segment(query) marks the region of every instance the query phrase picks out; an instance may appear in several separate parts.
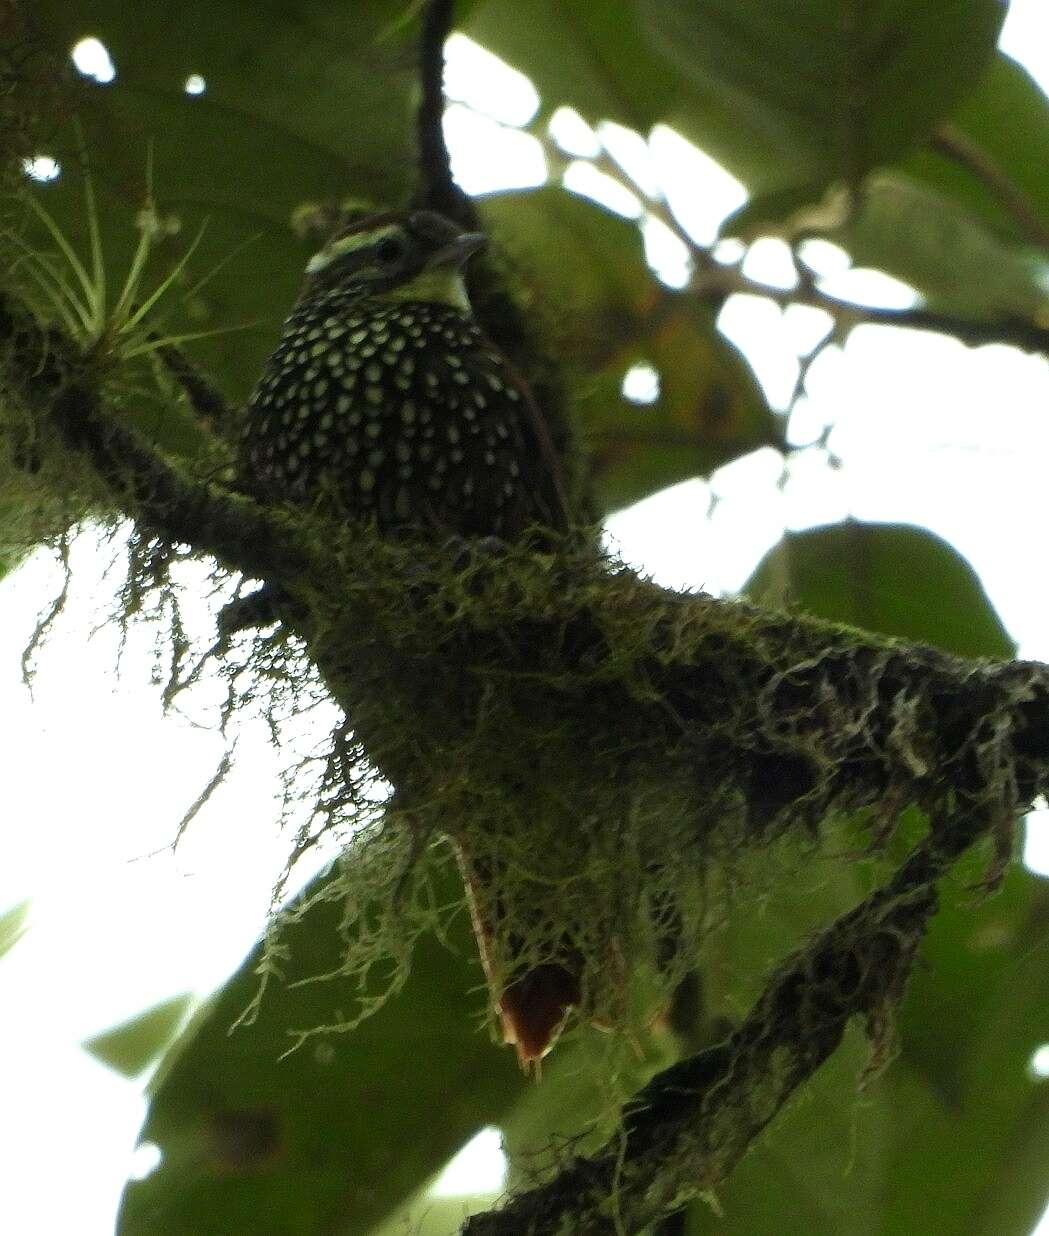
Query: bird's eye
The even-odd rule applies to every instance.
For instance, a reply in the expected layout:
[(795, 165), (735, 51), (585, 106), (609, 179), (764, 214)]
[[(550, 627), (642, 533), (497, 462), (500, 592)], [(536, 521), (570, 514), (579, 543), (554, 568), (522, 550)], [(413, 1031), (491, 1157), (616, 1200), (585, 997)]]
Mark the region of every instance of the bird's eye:
[(396, 264), (403, 258), (405, 251), (404, 241), (397, 237), (391, 236), (379, 240), (375, 246), (375, 256), (382, 265), (388, 266)]

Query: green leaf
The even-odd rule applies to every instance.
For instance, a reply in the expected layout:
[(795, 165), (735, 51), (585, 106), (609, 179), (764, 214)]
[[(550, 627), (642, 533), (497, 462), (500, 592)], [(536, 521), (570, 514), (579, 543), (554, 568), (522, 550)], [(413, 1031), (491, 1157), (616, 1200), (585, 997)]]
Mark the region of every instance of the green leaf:
[[(340, 1023), (354, 1010), (360, 993), (355, 982), (335, 977), (296, 986), (297, 981), (338, 971), (344, 956), (343, 902), (320, 899), (280, 937), (288, 951), (283, 980), (269, 983), (255, 1023), (230, 1029), (258, 992), (261, 945), (190, 1026), (161, 1069), (142, 1137), (158, 1146), (164, 1158), (155, 1173), (127, 1186), (118, 1229), (122, 1236), (215, 1236), (250, 1231), (258, 1236), (368, 1231), (424, 1185), (476, 1131), (498, 1121), (507, 1103), (527, 1085), (511, 1051), (495, 1046), (480, 1022), (482, 978), (464, 913), (453, 924), (451, 948), (428, 937), (418, 943), (406, 988), (352, 1032), (313, 1038), (287, 1056), (295, 1031)], [(454, 870), (447, 870), (436, 888), (439, 905), (461, 895)], [(332, 873), (314, 879), (299, 900), (314, 900), (332, 885)]]
[(893, 0), (844, 5), (838, 0), (811, 0), (802, 7), (790, 0), (709, 0), (700, 6), (688, 0), (638, 0), (652, 40), (675, 65), (728, 108), (798, 156), (794, 181), (854, 179), (913, 144), (970, 89), (975, 75), (992, 56), (1005, 11), (996, 0), (927, 0), (919, 5)]
[(83, 1045), (85, 1050), (101, 1062), (128, 1077), (135, 1077), (156, 1060), (172, 1041), (193, 1001), (189, 994), (182, 994), (169, 999), (123, 1023), (87, 1040)]
[[(1046, 929), (1049, 887), (1020, 868), (1012, 870), (1001, 893), (985, 905), (973, 905), (969, 889), (983, 874), (978, 854), (953, 872), (899, 1017), (900, 1059), (862, 1095), (854, 1087), (862, 1062), (859, 1035), (822, 1070), (802, 1099), (780, 1117), (718, 1195), (726, 1216), (717, 1220), (701, 1205), (690, 1209), (688, 1232), (739, 1236), (767, 1229), (817, 1231), (828, 1236), (905, 1236), (928, 1229), (947, 1236), (1026, 1236), (1045, 1203), (1046, 1184), (1032, 1157), (1045, 1151), (1049, 1090), (1031, 1079), (1027, 1066), (1033, 1052), (1049, 1035), (1044, 1013), (1049, 994), (1039, 956)], [(792, 602), (823, 617), (934, 644), (963, 655), (1010, 656), (1014, 649), (969, 565), (938, 537), (914, 527), (849, 523), (790, 535), (763, 560), (745, 588), (750, 596), (768, 603)]]
[(924, 949), (926, 964), (915, 972), (899, 1026), (902, 1051), (899, 1065), (886, 1080), (895, 1113), (892, 1152), (884, 1167), (899, 1201), (885, 1217), (884, 1232), (901, 1236), (920, 1228), (926, 1215), (937, 1215), (937, 1232), (1027, 1236), (1045, 1206), (1049, 1185), (1042, 1165), (1049, 1140), (1049, 1086), (1030, 1072), (1031, 1056), (1048, 1038), (1049, 974), (1041, 960), (1049, 937), (1049, 885), (1017, 867), (999, 894), (986, 903), (975, 903), (971, 887), (983, 874), (979, 859), (972, 859), (954, 874)]
[(466, 29), (533, 78), (549, 109), (565, 102), (591, 120), (609, 118), (645, 131), (659, 120), (674, 124), (759, 193), (800, 185), (823, 186), (843, 178), (852, 180), (917, 143), (970, 89), (993, 54), (1005, 9), (997, 0), (883, 0), (846, 4), (833, 0), (709, 0), (616, 0), (596, 5), (583, 0), (489, 0), (479, 6)]
[[(694, 296), (665, 289), (645, 263), (637, 226), (559, 188), (483, 198), (480, 208), (514, 261), (515, 276), (538, 313), (551, 313), (549, 329), (569, 367), (576, 420), (589, 456), (591, 474), (601, 509), (606, 513), (689, 477), (701, 475), (761, 445), (781, 445), (781, 428), (744, 357), (716, 329), (714, 313)], [(652, 404), (634, 404), (622, 396), (623, 375), (635, 364), (649, 364), (660, 377), (660, 397)]]
[(461, 28), (531, 78), (542, 96), (544, 118), (561, 105), (573, 106), (590, 122), (608, 118), (646, 133), (655, 123), (670, 123), (725, 164), (750, 185), (780, 183), (792, 179), (794, 151), (777, 147), (744, 116), (733, 116), (720, 100), (701, 90), (654, 45), (636, 0), (604, 0), (599, 4), (582, 0), (481, 0)]
[(789, 235), (819, 235), (845, 246), (857, 264), (879, 268), (906, 281), (923, 293), (932, 308), (980, 321), (1020, 316), (1040, 320), (1047, 300), (1047, 259), (1039, 238), (1049, 232), (1049, 100), (1024, 69), (1000, 52), (980, 77), (974, 90), (949, 119), (954, 131), (977, 150), (989, 168), (1022, 197), (1035, 223), (1023, 222), (1004, 204), (1001, 189), (994, 189), (964, 161), (928, 144), (914, 151), (896, 165), (878, 171), (865, 183), (857, 217), (846, 220), (843, 202), (826, 201), (812, 208), (816, 195), (805, 188), (776, 191), (751, 200), (727, 222), (726, 233), (750, 238), (768, 231)]
[(1010, 658), (1016, 649), (990, 603), (973, 568), (946, 542), (928, 531), (907, 525), (867, 524), (852, 520), (785, 536), (764, 558), (744, 587), (746, 594), (763, 605), (795, 605), (810, 613), (872, 631), (927, 643), (964, 656)]
[(1034, 317), (1045, 309), (1049, 264), (1044, 256), (1032, 247), (1021, 246), (1002, 236), (966, 205), (923, 182), (899, 172), (878, 173), (866, 187), (859, 216), (843, 228), (823, 234), (848, 250), (856, 264), (878, 268), (906, 281), (922, 293), (933, 309), (978, 320), (991, 320), (1002, 317)]
[(13, 948), (27, 931), (30, 902), (26, 899), (0, 914), (0, 959)]
[[(951, 116), (952, 123), (1000, 171), (1004, 178), (1024, 195), (1042, 221), (1044, 228), (1049, 228), (1049, 98), (1022, 66), (1000, 52), (980, 77), (968, 98)], [(904, 170), (971, 209), (1005, 239), (1031, 241), (1030, 237), (986, 181), (954, 158), (926, 148), (913, 154), (903, 165)]]

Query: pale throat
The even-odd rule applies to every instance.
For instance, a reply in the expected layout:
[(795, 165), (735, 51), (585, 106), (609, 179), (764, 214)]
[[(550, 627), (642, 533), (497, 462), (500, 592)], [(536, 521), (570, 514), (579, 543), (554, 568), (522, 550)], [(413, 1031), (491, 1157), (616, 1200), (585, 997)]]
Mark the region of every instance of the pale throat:
[(461, 271), (447, 267), (424, 270), (408, 281), (383, 292), (383, 299), (393, 301), (426, 301), (444, 304), (469, 313), (471, 308)]

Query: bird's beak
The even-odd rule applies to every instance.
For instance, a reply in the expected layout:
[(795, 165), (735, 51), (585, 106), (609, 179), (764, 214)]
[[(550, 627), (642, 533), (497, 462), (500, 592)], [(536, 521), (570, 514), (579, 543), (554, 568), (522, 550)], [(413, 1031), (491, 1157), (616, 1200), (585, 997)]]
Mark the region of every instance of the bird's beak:
[(433, 254), (427, 263), (429, 269), (444, 267), (458, 268), (487, 243), (486, 234), (478, 232), (463, 233)]

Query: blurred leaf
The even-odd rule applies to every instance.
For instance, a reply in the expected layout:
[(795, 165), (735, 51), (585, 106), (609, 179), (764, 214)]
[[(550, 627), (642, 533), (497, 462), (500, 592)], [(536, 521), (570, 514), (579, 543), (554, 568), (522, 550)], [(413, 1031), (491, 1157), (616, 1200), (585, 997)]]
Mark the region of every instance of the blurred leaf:
[(421, 1197), (411, 1209), (404, 1213), (399, 1212), (372, 1232), (369, 1236), (450, 1236), (459, 1231), (466, 1217), (495, 1205), (499, 1196), (490, 1194), (476, 1194), (460, 1196)]
[(193, 997), (187, 993), (169, 999), (123, 1023), (87, 1040), (83, 1045), (85, 1050), (101, 1062), (128, 1077), (135, 1077), (151, 1064), (172, 1041), (193, 1001)]
[(27, 930), (30, 902), (26, 899), (0, 914), (0, 959), (13, 948), (23, 936)]
[(733, 115), (717, 97), (701, 90), (654, 45), (636, 0), (604, 0), (599, 4), (581, 0), (481, 0), (461, 29), (531, 77), (542, 97), (544, 117), (563, 104), (574, 107), (591, 123), (608, 118), (646, 133), (655, 123), (668, 122), (723, 162), (748, 184), (764, 187), (793, 179), (795, 151), (778, 147), (745, 115)]
[(1049, 1086), (1029, 1073), (1032, 1053), (1049, 1039), (1049, 968), (1044, 964), (1049, 937), (1049, 885), (1017, 866), (994, 900), (975, 904), (971, 886), (984, 874), (978, 858), (972, 858), (954, 875), (924, 950), (927, 964), (915, 973), (900, 1022), (902, 1053), (899, 1066), (887, 1079), (895, 1112), (892, 1156), (884, 1167), (894, 1193), (882, 1230), (889, 1236), (906, 1236), (936, 1216), (937, 1231), (988, 1236), (1026, 1236), (1044, 1208), (1049, 1189), (1045, 1157), (1049, 1144)]
[[(480, 206), (516, 264), (515, 276), (539, 313), (550, 316), (549, 329), (572, 370), (576, 417), (588, 453), (601, 510), (608, 512), (686, 478), (704, 474), (760, 445), (780, 445), (780, 427), (744, 357), (716, 330), (715, 315), (695, 297), (665, 289), (645, 263), (637, 226), (556, 187), (524, 193), (502, 194), (482, 199)], [(622, 396), (623, 377), (634, 364), (649, 364), (660, 376), (660, 396), (654, 403), (639, 405)]]
[(792, 182), (851, 180), (910, 146), (971, 89), (973, 79), (993, 55), (1005, 10), (998, 0), (928, 0), (918, 5), (889, 0), (843, 6), (839, 0), (811, 0), (800, 6), (792, 0), (708, 0), (700, 6), (689, 0), (638, 0), (651, 39), (671, 61), (736, 115), (742, 115), (778, 145), (794, 151), (798, 161)]
[(645, 131), (660, 120), (672, 123), (760, 194), (793, 185), (822, 186), (841, 178), (853, 179), (915, 143), (966, 94), (993, 53), (1005, 8), (996, 0), (926, 0), (921, 5), (892, 0), (846, 5), (834, 0), (708, 0), (612, 0), (598, 5), (582, 0), (486, 0), (465, 29), (533, 78), (549, 110), (562, 103), (576, 107), (590, 121), (609, 118)]
[[(1045, 315), (1049, 291), (1044, 249), (981, 177), (961, 160), (926, 144), (894, 166), (876, 172), (865, 184), (858, 217), (847, 219), (846, 201), (830, 198), (814, 206), (816, 196), (802, 188), (777, 191), (752, 199), (726, 223), (726, 234), (750, 238), (768, 232), (805, 236), (820, 235), (844, 246), (857, 264), (878, 268), (903, 279), (922, 292), (933, 308), (983, 321), (1018, 315), (1039, 320)], [(999, 52), (949, 122), (1024, 199), (1041, 223), (1041, 234), (1049, 233), (1049, 99), (1023, 68)]]
[[(527, 1085), (510, 1050), (497, 1048), (479, 1023), (481, 977), (464, 913), (459, 916), (451, 933), (457, 953), (429, 937), (418, 943), (406, 989), (351, 1033), (315, 1037), (285, 1058), (293, 1030), (339, 1024), (353, 1011), (361, 994), (354, 983), (336, 977), (295, 986), (299, 980), (338, 971), (344, 955), (343, 902), (318, 901), (299, 922), (287, 925), (280, 942), (289, 949), (283, 980), (270, 982), (254, 1025), (230, 1028), (257, 992), (260, 946), (190, 1026), (161, 1070), (141, 1138), (158, 1145), (164, 1158), (155, 1173), (126, 1187), (119, 1228), (120, 1236), (224, 1236), (237, 1231), (273, 1236), (366, 1232), (425, 1184), (476, 1131), (498, 1120), (507, 1103)], [(442, 904), (462, 894), (453, 888), (456, 873), (450, 868), (437, 890)], [(316, 898), (334, 879), (330, 872), (311, 882), (299, 900)]]
[(900, 173), (888, 172), (874, 176), (866, 187), (859, 216), (843, 228), (822, 234), (847, 249), (856, 264), (878, 268), (904, 280), (923, 293), (932, 308), (979, 320), (1018, 316), (1033, 317), (1046, 309), (1049, 263), (1037, 250), (1012, 243), (990, 228), (973, 210), (934, 188)]
[(907, 525), (869, 524), (852, 520), (785, 536), (763, 559), (743, 589), (755, 601), (771, 605), (796, 605), (806, 612), (868, 630), (931, 644), (962, 656), (1012, 658), (1016, 648), (1001, 623), (972, 567), (946, 542), (926, 530)]
[[(952, 123), (1024, 194), (1049, 229), (1049, 98), (1027, 71), (1006, 55), (999, 53), (980, 77), (971, 93), (951, 117)], [(902, 165), (904, 170), (969, 208), (1006, 239), (1031, 241), (1015, 218), (977, 175), (953, 158), (926, 148), (914, 153)]]

